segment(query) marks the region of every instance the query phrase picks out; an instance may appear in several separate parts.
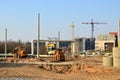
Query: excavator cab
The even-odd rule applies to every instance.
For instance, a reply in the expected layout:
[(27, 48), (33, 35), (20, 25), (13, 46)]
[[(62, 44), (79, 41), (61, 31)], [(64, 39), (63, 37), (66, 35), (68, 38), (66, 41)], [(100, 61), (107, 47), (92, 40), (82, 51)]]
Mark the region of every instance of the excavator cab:
[(49, 44), (48, 43), (47, 48), (48, 55), (54, 55), (56, 52), (56, 44), (51, 43), (53, 44)]

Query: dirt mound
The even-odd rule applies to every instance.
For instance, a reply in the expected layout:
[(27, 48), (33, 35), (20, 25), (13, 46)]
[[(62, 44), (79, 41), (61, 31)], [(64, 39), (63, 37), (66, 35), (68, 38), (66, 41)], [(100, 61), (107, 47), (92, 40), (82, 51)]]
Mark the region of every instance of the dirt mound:
[(28, 58), (24, 59), (20, 59), (18, 62), (18, 63), (31, 62), (40, 62), (40, 60), (36, 58)]
[[(32, 63), (40, 63), (40, 65), (39, 65), (40, 68), (44, 69), (49, 71), (52, 71), (57, 73), (78, 73), (78, 72), (81, 72), (84, 71), (84, 72), (88, 72), (89, 73), (90, 72), (90, 73), (103, 73), (103, 72), (108, 72), (109, 73), (109, 72), (112, 72), (112, 70), (101, 65), (98, 65), (101, 64), (101, 61), (95, 58), (90, 59), (90, 58), (87, 58), (79, 61), (77, 62), (74, 62), (74, 64), (60, 65), (61, 64), (61, 62), (57, 62), (58, 63), (57, 65), (49, 64), (53, 62), (49, 62), (48, 60), (47, 63), (44, 64), (41, 64), (42, 62), (45, 62), (40, 60), (40, 59), (37, 59), (37, 58), (25, 58), (25, 59), (19, 59), (19, 60), (17, 60), (13, 58), (6, 59), (6, 62), (15, 62), (16, 61), (17, 63), (29, 63), (32, 62)], [(65, 63), (68, 63), (72, 61), (69, 61)], [(94, 63), (90, 63), (90, 62), (94, 62)], [(48, 65), (47, 63), (49, 63)], [(49, 60), (49, 59), (48, 59)], [(60, 64), (59, 63), (60, 63)]]
[(48, 65), (50, 64), (42, 65), (38, 66), (43, 69), (45, 69), (49, 71), (52, 71), (58, 73), (77, 73), (82, 71), (86, 72), (95, 73), (103, 73), (104, 72), (109, 73), (113, 71), (109, 68), (106, 68), (102, 66), (98, 66), (87, 64), (80, 63), (76, 63), (72, 65)]

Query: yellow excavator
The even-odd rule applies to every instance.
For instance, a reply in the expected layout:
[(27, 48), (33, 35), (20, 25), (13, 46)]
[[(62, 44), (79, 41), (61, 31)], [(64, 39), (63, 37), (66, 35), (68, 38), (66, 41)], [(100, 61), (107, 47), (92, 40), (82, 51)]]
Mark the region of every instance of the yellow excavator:
[(20, 47), (16, 47), (16, 49), (15, 47), (13, 51), (14, 55), (14, 58), (26, 58), (28, 55), (25, 50), (24, 48)]
[(58, 49), (56, 48), (56, 44), (52, 43), (48, 43), (50, 44), (47, 44), (46, 48), (47, 48), (48, 55), (54, 55), (56, 60), (59, 61), (65, 61), (65, 59), (64, 50), (62, 49)]

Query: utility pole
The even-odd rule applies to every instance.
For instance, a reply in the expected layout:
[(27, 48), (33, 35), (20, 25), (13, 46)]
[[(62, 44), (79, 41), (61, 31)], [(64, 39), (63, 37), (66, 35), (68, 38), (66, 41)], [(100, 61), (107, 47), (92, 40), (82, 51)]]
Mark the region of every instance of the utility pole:
[(37, 58), (39, 58), (40, 48), (39, 43), (40, 45), (40, 14), (38, 12), (38, 27), (37, 32), (38, 30), (37, 39)]

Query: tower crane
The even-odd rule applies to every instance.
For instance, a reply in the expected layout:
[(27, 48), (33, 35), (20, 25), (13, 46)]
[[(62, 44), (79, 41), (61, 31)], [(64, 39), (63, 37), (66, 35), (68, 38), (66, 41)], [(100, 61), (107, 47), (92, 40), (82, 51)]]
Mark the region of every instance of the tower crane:
[(92, 40), (94, 37), (94, 24), (98, 24), (96, 25), (103, 24), (108, 24), (106, 23), (94, 22), (93, 23), (93, 19), (91, 19), (91, 22), (84, 22), (81, 24), (91, 24), (91, 36)]
[(71, 50), (72, 56), (74, 59), (75, 48), (74, 35), (74, 30), (75, 26), (73, 21), (71, 25), (72, 31), (72, 39)]
[(72, 39), (74, 42), (74, 30), (75, 26), (73, 21), (71, 25), (72, 31)]
[(94, 25), (97, 24), (97, 25), (100, 24), (108, 24), (106, 23), (94, 22), (93, 23), (93, 19), (91, 19), (91, 22), (84, 22), (81, 24), (91, 24), (91, 34), (90, 45), (90, 49), (93, 50), (95, 46), (94, 43), (95, 45), (94, 38)]

